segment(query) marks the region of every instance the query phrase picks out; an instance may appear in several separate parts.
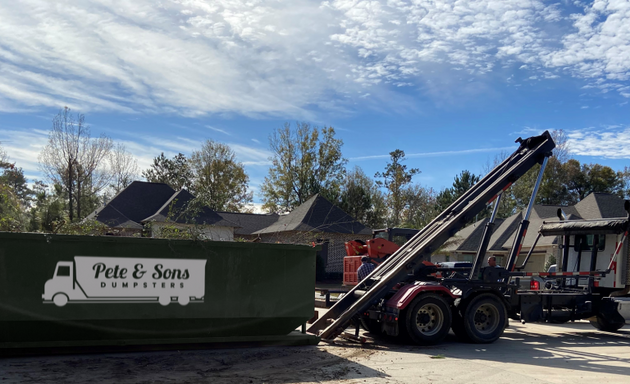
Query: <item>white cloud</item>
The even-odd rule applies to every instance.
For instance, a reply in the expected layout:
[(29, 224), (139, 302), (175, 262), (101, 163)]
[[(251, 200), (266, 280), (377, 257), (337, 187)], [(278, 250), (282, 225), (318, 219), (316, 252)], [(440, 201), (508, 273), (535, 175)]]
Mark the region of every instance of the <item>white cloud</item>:
[(216, 132), (217, 132), (230, 136), (232, 136), (231, 133), (230, 133), (225, 130), (218, 128), (212, 126), (206, 125), (207, 128)]
[(567, 143), (570, 150), (571, 154), (576, 155), (601, 157), (611, 159), (630, 159), (630, 127), (623, 129), (616, 127), (611, 128), (597, 129), (591, 128), (567, 133)]
[(32, 129), (27, 131), (3, 128), (0, 132), (0, 143), (6, 152), (11, 162), (15, 162), (17, 166), (22, 168), (27, 174), (39, 174), (38, 156), (41, 151), (46, 145), (48, 141), (48, 136), (47, 132)]
[(243, 163), (246, 166), (268, 166), (272, 164), (269, 159), (273, 154), (269, 151), (264, 149), (256, 148), (234, 143), (228, 143), (229, 147), (233, 149), (236, 154), (238, 161)]
[(523, 135), (528, 137), (542, 134), (543, 130), (526, 126), (524, 128), (518, 131), (512, 132), (511, 131), (510, 136), (519, 135)]
[[(422, 157), (436, 157), (457, 155), (461, 155), (474, 153), (497, 152), (508, 150), (513, 150), (515, 147), (502, 147), (498, 148), (483, 148), (462, 150), (448, 151), (431, 152), (419, 153), (406, 153), (405, 156), (407, 158)], [(361, 156), (357, 157), (349, 158), (350, 161), (356, 161), (376, 159), (385, 159), (390, 158), (390, 154), (384, 154), (380, 155)]]
[[(157, 2), (146, 0), (115, 0), (69, 1), (26, 0), (0, 3), (0, 111), (15, 112), (66, 105), (80, 111), (103, 110), (130, 113), (147, 112), (193, 116), (214, 113), (289, 115), (309, 119), (313, 108), (331, 109), (343, 114), (365, 94), (371, 97), (359, 101), (364, 105), (399, 104), (403, 97), (395, 88), (413, 86), (436, 97), (463, 92), (483, 92), (483, 86), (467, 84), (470, 79), (483, 80), (497, 68), (522, 68), (531, 79), (554, 79), (564, 72), (592, 81), (592, 87), (630, 96), (630, 7), (627, 0), (597, 0), (583, 7), (585, 11), (572, 15), (558, 4), (550, 5), (541, 0), (436, 0), (429, 2), (394, 0), (337, 0), (318, 2), (303, 0), (265, 2), (254, 0), (176, 0)], [(453, 77), (453, 72), (467, 73), (465, 77)]]

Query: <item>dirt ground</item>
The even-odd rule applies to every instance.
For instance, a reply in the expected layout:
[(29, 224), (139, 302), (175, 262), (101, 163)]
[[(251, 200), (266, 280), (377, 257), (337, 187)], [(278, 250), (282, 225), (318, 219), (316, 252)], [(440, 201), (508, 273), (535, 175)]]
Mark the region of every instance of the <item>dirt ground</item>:
[(630, 326), (615, 334), (596, 331), (586, 321), (560, 325), (530, 324), (524, 325), (513, 322), (499, 341), (489, 345), (461, 344), (452, 335), (441, 345), (425, 347), (404, 344), (389, 338), (371, 338), (364, 345), (338, 340), (334, 345), (321, 343), (317, 346), (241, 348), (98, 354), (7, 358), (0, 360), (0, 383), (264, 383), (467, 383), (630, 383)]

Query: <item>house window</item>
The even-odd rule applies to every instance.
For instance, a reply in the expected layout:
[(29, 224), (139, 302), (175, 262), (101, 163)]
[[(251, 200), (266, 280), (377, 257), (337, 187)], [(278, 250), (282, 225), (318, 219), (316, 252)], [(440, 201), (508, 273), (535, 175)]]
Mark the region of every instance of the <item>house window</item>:
[(589, 249), (592, 249), (593, 244), (594, 240), (597, 244), (598, 251), (602, 251), (605, 249), (606, 237), (605, 235), (587, 235), (586, 238)]
[(606, 237), (605, 235), (575, 235), (575, 246), (574, 246), (576, 253), (581, 245), (581, 251), (587, 251), (592, 249), (594, 241), (596, 244), (598, 251), (602, 251), (605, 249)]

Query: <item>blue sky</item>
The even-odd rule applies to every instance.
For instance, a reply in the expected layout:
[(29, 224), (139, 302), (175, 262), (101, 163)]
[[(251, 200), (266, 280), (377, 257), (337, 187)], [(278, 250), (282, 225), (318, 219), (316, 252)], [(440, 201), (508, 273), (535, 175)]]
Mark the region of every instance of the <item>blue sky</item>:
[(0, 142), (12, 160), (31, 178), (38, 178), (37, 154), (45, 144), (53, 115), (64, 105), (85, 114), (94, 136), (103, 133), (125, 144), (143, 170), (162, 151), (171, 156), (179, 152), (189, 154), (208, 138), (229, 144), (247, 168), (255, 192), (268, 172), (268, 136), (285, 122), (303, 121), (337, 128), (349, 166), (360, 165), (369, 176), (383, 169), (390, 151), (401, 149), (407, 153), (407, 164), (423, 171), (415, 180), (437, 190), (450, 186), (454, 176), (465, 168), (479, 175), (500, 152), (513, 152), (516, 137), (536, 135), (547, 129), (563, 129), (568, 134), (571, 155), (582, 162), (606, 164), (619, 171), (630, 163), (630, 0), (567, 1), (505, 0), (452, 1), (354, 0), (318, 1), (195, 0), (67, 1), (28, 0), (0, 3)]

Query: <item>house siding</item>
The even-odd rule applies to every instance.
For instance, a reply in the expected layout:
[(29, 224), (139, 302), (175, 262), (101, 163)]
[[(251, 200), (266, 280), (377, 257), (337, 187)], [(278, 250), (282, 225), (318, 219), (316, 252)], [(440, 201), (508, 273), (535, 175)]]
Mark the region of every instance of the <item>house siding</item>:
[(285, 231), (287, 232), (278, 232), (271, 234), (260, 234), (261, 242), (272, 243), (297, 244), (318, 244), (328, 242), (328, 252), (325, 269), (326, 273), (343, 273), (343, 260), (346, 255), (345, 246), (345, 242), (358, 239), (365, 241), (373, 237), (370, 235), (348, 234), (337, 233), (319, 232)]
[[(199, 231), (200, 238), (204, 240), (225, 241), (234, 241), (233, 227), (209, 226), (197, 226), (196, 230)], [(160, 237), (162, 228), (166, 226), (175, 227), (181, 229), (192, 227), (192, 225), (155, 222), (151, 223), (151, 237), (155, 238)]]

